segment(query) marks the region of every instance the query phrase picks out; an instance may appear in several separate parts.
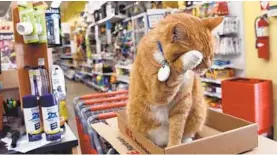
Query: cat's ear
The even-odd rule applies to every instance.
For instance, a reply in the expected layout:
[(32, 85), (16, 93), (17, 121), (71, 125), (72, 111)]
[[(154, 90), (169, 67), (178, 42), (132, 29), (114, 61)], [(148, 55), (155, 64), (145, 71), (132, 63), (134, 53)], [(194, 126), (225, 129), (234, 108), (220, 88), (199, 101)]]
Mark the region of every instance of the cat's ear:
[(182, 41), (186, 39), (186, 35), (185, 28), (181, 23), (175, 23), (170, 26), (172, 26), (171, 29), (171, 35), (170, 33), (171, 37), (171, 42)]
[(223, 17), (214, 17), (210, 18), (205, 18), (201, 20), (202, 24), (211, 31), (216, 27), (223, 21)]

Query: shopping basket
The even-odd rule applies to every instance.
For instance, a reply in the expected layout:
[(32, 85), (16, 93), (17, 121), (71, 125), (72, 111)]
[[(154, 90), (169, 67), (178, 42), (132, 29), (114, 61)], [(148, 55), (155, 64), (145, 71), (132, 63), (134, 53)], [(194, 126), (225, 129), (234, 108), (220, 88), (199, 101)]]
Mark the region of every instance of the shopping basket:
[(80, 142), (82, 153), (90, 154), (94, 154), (98, 153), (101, 154), (114, 151), (112, 149), (108, 150), (102, 148), (98, 136), (91, 127), (91, 123), (102, 121), (108, 118), (117, 117), (115, 112), (125, 107), (127, 103), (128, 95), (128, 91), (124, 91), (120, 91), (104, 93), (100, 93), (81, 96), (74, 99), (74, 105), (75, 115), (77, 126)]

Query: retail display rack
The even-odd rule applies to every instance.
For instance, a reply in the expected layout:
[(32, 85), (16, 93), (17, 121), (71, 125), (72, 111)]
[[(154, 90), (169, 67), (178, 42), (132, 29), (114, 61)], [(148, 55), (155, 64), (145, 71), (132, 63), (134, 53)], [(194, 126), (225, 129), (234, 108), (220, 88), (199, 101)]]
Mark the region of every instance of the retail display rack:
[[(212, 65), (210, 70), (205, 75), (201, 77), (205, 90), (204, 95), (206, 96), (206, 100), (210, 105), (212, 107), (216, 109), (222, 109), (221, 101), (222, 95), (221, 85), (222, 81), (230, 79), (237, 77), (241, 77), (245, 76), (244, 45), (242, 41), (244, 39), (243, 30), (243, 15), (242, 11), (243, 3), (241, 2), (224, 2), (228, 7), (228, 13), (223, 15), (224, 18), (222, 24), (216, 28), (213, 32), (213, 34), (216, 40), (217, 45), (216, 46), (213, 65)], [(200, 5), (202, 7), (207, 7), (205, 3)], [(212, 3), (207, 5), (214, 5)]]
[(63, 33), (62, 36), (62, 41), (63, 45), (62, 46), (53, 48), (53, 64), (58, 65), (61, 67), (64, 72), (65, 77), (66, 77), (69, 79), (74, 79), (75, 71), (75, 67), (72, 52), (70, 38), (70, 34), (68, 33)]

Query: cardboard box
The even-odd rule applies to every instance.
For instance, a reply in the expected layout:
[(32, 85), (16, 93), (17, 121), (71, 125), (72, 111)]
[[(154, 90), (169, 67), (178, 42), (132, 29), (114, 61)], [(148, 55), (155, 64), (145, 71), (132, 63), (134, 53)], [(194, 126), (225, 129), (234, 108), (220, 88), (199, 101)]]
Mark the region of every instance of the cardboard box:
[(138, 152), (139, 148), (135, 148), (134, 146), (135, 146), (129, 138), (120, 133), (117, 127), (117, 119), (115, 118), (111, 118), (113, 119), (108, 119), (107, 118), (106, 123), (101, 122), (97, 123), (95, 123), (91, 125), (93, 128), (98, 134), (99, 135), (112, 145), (115, 150), (120, 154), (137, 154), (141, 152)]
[(125, 111), (119, 112), (118, 117), (118, 126), (121, 133), (127, 138), (126, 141), (139, 151), (146, 154), (233, 154), (242, 153), (250, 150), (258, 146), (258, 142), (257, 125), (229, 115), (209, 110), (208, 117), (205, 126), (202, 131), (198, 135), (199, 139), (194, 140), (193, 142), (165, 148), (161, 148), (152, 143), (152, 142), (141, 134), (133, 130), (128, 128), (126, 122), (126, 116)]

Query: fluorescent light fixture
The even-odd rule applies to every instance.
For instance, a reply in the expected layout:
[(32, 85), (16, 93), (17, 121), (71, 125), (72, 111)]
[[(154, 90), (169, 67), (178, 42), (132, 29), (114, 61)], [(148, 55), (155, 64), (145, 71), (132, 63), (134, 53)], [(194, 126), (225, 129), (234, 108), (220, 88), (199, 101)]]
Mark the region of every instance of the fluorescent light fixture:
[(53, 0), (51, 4), (51, 8), (59, 8), (60, 5), (62, 1), (60, 0)]

